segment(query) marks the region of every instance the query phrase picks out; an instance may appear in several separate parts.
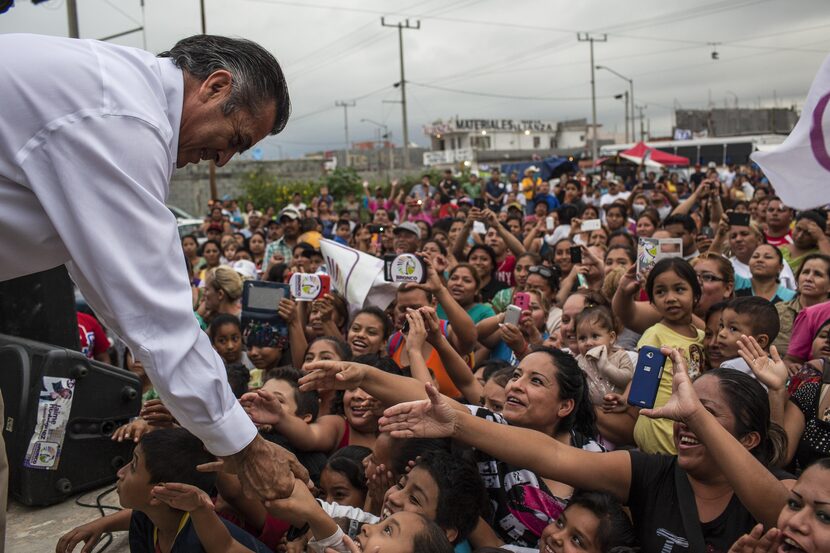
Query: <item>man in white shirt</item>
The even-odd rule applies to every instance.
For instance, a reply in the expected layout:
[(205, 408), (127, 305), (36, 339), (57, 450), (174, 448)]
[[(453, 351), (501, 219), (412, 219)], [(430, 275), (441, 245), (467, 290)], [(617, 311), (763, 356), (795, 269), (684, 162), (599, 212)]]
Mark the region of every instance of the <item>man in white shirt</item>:
[(0, 128), (0, 281), (66, 264), (70, 275), (98, 316), (124, 340), (141, 361), (156, 390), (177, 420), (202, 440), (210, 451), (224, 459), (226, 467), (237, 470), (246, 493), (264, 498), (290, 496), (294, 478), (308, 476), (292, 454), (262, 439), (229, 388), (223, 363), (193, 317), (191, 293), (174, 216), (164, 205), (174, 168), (213, 158), (219, 167), (266, 136), (283, 130), (291, 108), (282, 71), (271, 53), (248, 41), (201, 35), (182, 40), (172, 50), (157, 57), (145, 51), (100, 42), (30, 35), (0, 34), (0, 49), (15, 53), (0, 64), (0, 97), (4, 98)]

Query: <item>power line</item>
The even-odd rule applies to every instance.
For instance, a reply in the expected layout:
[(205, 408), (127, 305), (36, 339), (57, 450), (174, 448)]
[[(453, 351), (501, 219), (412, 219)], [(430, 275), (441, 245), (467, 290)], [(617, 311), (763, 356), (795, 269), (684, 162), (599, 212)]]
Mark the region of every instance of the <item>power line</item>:
[[(583, 101), (591, 98), (589, 97), (554, 97), (532, 96), (522, 96), (464, 90), (432, 85), (411, 81), (407, 81), (409, 84), (424, 88), (434, 89), (449, 92), (468, 95), (495, 98), (519, 100), (546, 101)], [(609, 98), (612, 96), (606, 96)]]

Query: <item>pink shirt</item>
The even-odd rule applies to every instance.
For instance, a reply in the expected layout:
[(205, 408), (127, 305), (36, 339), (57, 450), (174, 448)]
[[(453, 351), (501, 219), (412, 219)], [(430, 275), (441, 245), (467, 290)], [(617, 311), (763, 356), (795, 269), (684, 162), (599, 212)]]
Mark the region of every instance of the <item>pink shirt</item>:
[(793, 325), (790, 343), (787, 352), (788, 355), (805, 361), (810, 359), (812, 344), (816, 333), (823, 323), (830, 318), (830, 300), (804, 309), (797, 315)]

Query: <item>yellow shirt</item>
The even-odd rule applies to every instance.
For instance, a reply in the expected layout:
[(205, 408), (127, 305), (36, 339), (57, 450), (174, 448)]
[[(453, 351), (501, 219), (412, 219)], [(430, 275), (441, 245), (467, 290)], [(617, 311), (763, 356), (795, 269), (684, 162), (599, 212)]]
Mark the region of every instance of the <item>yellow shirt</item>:
[[(521, 191), (525, 196), (528, 201), (533, 200), (533, 179), (529, 177), (524, 177), (520, 183), (521, 187)], [(537, 188), (541, 183), (541, 178), (537, 178), (536, 182)]]
[[(697, 338), (692, 338), (679, 334), (662, 323), (658, 323), (645, 331), (638, 343), (638, 347), (647, 346), (659, 347), (666, 346), (677, 348), (681, 350), (686, 358), (689, 367), (688, 371), (690, 376), (693, 380), (700, 375), (703, 358), (704, 331), (697, 329)], [(641, 415), (637, 420), (634, 430), (635, 443), (643, 452), (652, 454), (657, 453), (676, 455), (676, 450), (673, 438), (673, 421), (669, 419), (652, 419)], [(671, 396), (672, 386), (673, 366), (670, 358), (666, 363), (660, 382), (654, 408), (665, 406)]]

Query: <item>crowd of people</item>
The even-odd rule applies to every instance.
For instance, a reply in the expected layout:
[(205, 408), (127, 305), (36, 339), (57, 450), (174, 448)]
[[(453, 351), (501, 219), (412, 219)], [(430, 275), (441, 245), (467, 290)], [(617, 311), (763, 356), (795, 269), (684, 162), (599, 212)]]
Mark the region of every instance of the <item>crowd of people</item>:
[[(129, 350), (123, 365), (141, 377), (145, 402), (138, 417), (115, 432), (112, 439), (135, 442), (133, 460), (117, 473), (122, 510), (74, 529), (59, 540), (57, 552), (90, 551), (103, 533), (129, 529), (131, 551), (368, 551), (713, 552), (830, 552), (830, 385), (825, 359), (830, 358), (830, 228), (827, 210), (796, 211), (785, 205), (756, 167), (708, 165), (685, 172), (630, 170), (626, 175), (566, 173), (545, 182), (533, 165), (521, 174), (445, 172), (436, 183), (427, 175), (408, 189), (396, 182), (337, 199), (324, 187), (310, 199), (297, 194), (287, 206), (257, 206), (227, 197), (211, 201), (200, 236), (184, 235), (181, 245), (191, 283), (193, 313), (226, 366), (229, 385), (263, 438), (293, 451), (308, 479), (297, 479), (290, 497), (268, 500), (245, 494), (239, 479), (207, 452), (201, 441), (180, 427)], [(351, 305), (339, 289), (309, 303), (285, 298), (275, 307), (288, 326), (287, 338), (241, 322), (243, 281), (287, 282), (293, 273), (326, 273), (320, 239), (329, 239), (375, 257), (417, 253), (426, 265), (426, 282), (401, 284), (391, 305)], [(667, 358), (653, 409), (638, 409), (627, 402), (640, 347), (660, 347)], [(643, 271), (641, 238), (672, 239), (682, 246)]]

